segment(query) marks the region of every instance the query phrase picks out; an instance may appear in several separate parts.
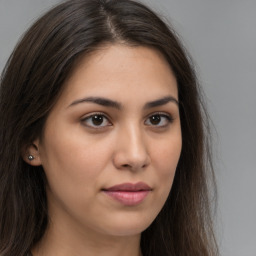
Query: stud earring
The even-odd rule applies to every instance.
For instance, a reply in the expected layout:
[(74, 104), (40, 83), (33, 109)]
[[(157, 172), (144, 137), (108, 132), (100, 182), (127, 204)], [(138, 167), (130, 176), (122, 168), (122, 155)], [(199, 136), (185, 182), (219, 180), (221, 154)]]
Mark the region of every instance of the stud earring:
[(30, 161), (34, 160), (34, 156), (33, 155), (29, 155), (28, 158), (29, 162)]

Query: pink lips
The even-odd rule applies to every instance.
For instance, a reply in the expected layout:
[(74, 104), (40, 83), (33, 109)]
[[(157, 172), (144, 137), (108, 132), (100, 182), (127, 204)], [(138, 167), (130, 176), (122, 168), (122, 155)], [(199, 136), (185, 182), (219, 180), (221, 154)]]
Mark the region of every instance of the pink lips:
[(104, 193), (121, 203), (128, 206), (132, 206), (137, 205), (143, 201), (148, 194), (148, 193), (153, 190), (146, 184), (142, 182), (140, 182), (135, 184), (129, 183), (125, 183), (113, 186), (109, 188), (105, 189), (103, 189)]

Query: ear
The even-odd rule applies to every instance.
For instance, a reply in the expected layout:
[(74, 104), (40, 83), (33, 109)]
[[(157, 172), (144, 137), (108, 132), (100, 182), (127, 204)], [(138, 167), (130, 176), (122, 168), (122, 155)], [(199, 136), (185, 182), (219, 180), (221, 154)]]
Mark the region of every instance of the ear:
[(40, 166), (42, 164), (41, 161), (39, 149), (39, 138), (32, 143), (25, 146), (24, 147), (22, 150), (22, 157), (24, 161), (30, 165), (35, 166)]

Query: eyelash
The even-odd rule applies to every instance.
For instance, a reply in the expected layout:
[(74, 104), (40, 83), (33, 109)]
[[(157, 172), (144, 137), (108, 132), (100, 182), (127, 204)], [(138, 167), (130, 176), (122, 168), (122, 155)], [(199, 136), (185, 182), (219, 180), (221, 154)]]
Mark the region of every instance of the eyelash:
[[(174, 121), (174, 117), (173, 119), (172, 115), (165, 113), (161, 112), (158, 112), (154, 113), (148, 116), (146, 120), (151, 119), (149, 118), (155, 117), (157, 116), (161, 118), (161, 123), (163, 118), (165, 119), (165, 124), (163, 125), (151, 125), (153, 124), (149, 125), (151, 124), (147, 125), (150, 126), (160, 128), (164, 128), (166, 127)], [(146, 124), (146, 121), (145, 122)]]
[[(91, 114), (88, 116), (84, 117), (81, 121), (85, 126), (94, 129), (103, 129), (107, 127), (108, 126), (112, 126), (112, 124), (106, 114), (101, 112), (98, 112)], [(174, 121), (173, 117), (169, 114), (161, 112), (157, 112), (152, 114), (147, 117), (145, 122), (144, 122), (147, 126), (151, 126), (155, 128), (164, 128), (166, 127)], [(165, 123), (164, 125), (160, 125), (156, 124), (157, 125), (151, 124), (146, 124), (147, 120), (148, 120), (153, 117), (157, 117), (155, 116), (160, 117), (160, 121), (161, 123), (163, 118), (165, 119)], [(97, 125), (93, 124), (88, 125), (88, 120), (91, 120), (90, 122), (92, 123), (92, 118), (97, 116), (101, 118), (101, 121), (103, 117), (103, 122), (106, 122), (107, 120), (108, 124), (102, 125), (101, 124)]]
[[(84, 117), (81, 121), (85, 126), (93, 129), (102, 129), (108, 126), (110, 126), (113, 124), (108, 120), (110, 119), (106, 116), (107, 115), (101, 112), (97, 112), (92, 114), (91, 114), (88, 116)], [(94, 117), (97, 117), (95, 116), (104, 117), (102, 118), (110, 124), (102, 126), (98, 125), (100, 126), (95, 125), (91, 124), (93, 125), (88, 125), (86, 122)], [(92, 123), (92, 120), (91, 121)]]

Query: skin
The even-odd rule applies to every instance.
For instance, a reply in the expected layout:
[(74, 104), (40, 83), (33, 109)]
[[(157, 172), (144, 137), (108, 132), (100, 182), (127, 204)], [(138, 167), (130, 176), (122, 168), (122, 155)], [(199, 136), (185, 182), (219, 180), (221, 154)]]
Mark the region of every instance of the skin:
[[(140, 235), (153, 221), (163, 206), (170, 191), (180, 155), (182, 142), (179, 112), (177, 82), (168, 64), (162, 55), (156, 50), (145, 47), (133, 47), (118, 44), (106, 46), (90, 55), (83, 58), (71, 76), (66, 82), (64, 91), (49, 115), (41, 139), (37, 139), (26, 151), (36, 158), (28, 163), (35, 165), (43, 165), (48, 181), (47, 192), (50, 222), (46, 233), (41, 241), (33, 250), (33, 256), (77, 256), (102, 255), (121, 256), (140, 255)], [(101, 190), (125, 182), (133, 183), (144, 182), (150, 186), (151, 190), (144, 200), (137, 205), (127, 206), (115, 200)], [(101, 97), (118, 103), (121, 106), (104, 106), (98, 103), (80, 100), (89, 97)], [(170, 97), (169, 101), (162, 102), (159, 106), (151, 106), (147, 103)], [(101, 119), (95, 121), (93, 115), (98, 114)]]

